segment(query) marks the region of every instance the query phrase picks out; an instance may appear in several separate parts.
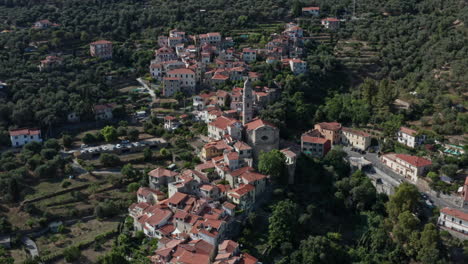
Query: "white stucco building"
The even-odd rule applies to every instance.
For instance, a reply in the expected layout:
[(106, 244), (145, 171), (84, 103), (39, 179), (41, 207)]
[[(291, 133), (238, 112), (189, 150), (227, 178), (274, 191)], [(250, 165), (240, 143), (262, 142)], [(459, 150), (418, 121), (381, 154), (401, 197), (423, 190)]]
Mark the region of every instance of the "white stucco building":
[(40, 129), (29, 129), (25, 128), (27, 129), (22, 129), (10, 130), (9, 133), (11, 141), (12, 146), (15, 147), (20, 147), (30, 142), (42, 142), (41, 133)]
[(305, 73), (307, 70), (307, 62), (304, 61), (299, 59), (291, 59), (290, 61), (289, 59), (290, 68), (292, 72), (296, 75)]
[(444, 228), (445, 228), (459, 232), (463, 234), (468, 237), (468, 214), (458, 210), (451, 208), (446, 207), (440, 210), (440, 215), (438, 219), (438, 225)]
[(406, 127), (401, 127), (397, 133), (397, 136), (398, 142), (412, 148), (414, 148), (420, 145), (424, 142), (425, 138), (425, 135), (419, 135), (417, 131)]
[(208, 134), (210, 138), (217, 140), (223, 139), (224, 135), (229, 135), (233, 138), (237, 139), (241, 139), (242, 137), (242, 123), (236, 119), (230, 118), (223, 116), (221, 116), (217, 118), (212, 122), (208, 124)]
[(404, 154), (400, 154), (390, 153), (381, 156), (381, 162), (387, 166), (395, 172), (406, 178), (410, 179), (411, 181), (416, 182), (421, 175), (422, 177), (427, 170), (432, 164), (431, 161), (420, 157)]
[(172, 78), (178, 78), (179, 80), (180, 86), (182, 90), (189, 94), (193, 94), (195, 93), (196, 85), (196, 78), (195, 73), (193, 70), (185, 68), (181, 68), (179, 69), (175, 69), (167, 72), (167, 77)]

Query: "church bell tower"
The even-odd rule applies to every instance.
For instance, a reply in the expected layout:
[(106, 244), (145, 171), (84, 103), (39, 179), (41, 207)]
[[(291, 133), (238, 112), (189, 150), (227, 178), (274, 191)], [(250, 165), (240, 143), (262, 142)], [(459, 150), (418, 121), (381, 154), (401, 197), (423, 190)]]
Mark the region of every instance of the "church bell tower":
[(252, 121), (253, 117), (253, 96), (252, 85), (248, 77), (247, 79), (244, 83), (243, 93), (242, 98), (243, 99), (242, 118), (243, 125)]

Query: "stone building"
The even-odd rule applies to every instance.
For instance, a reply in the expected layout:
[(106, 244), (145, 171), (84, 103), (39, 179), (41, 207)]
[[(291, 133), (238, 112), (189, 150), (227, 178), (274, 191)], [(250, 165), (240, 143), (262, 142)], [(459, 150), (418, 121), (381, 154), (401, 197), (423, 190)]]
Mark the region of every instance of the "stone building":
[(245, 135), (246, 141), (253, 149), (253, 157), (255, 162), (257, 162), (261, 152), (268, 152), (274, 149), (279, 149), (279, 129), (273, 125), (267, 122), (257, 118), (250, 122), (245, 124)]
[(242, 97), (243, 102), (242, 105), (242, 119), (243, 125), (245, 125), (251, 121), (252, 121), (253, 115), (253, 100), (254, 100), (253, 96), (252, 85), (249, 79), (247, 79), (244, 84), (244, 87)]

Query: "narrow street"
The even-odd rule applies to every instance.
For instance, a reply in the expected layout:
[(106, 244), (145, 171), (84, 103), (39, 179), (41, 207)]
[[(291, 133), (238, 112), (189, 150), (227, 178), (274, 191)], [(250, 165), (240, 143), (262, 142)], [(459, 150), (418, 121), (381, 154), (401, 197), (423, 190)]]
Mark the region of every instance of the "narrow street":
[(421, 184), (416, 184), (401, 176), (394, 172), (389, 168), (383, 164), (381, 162), (377, 154), (378, 153), (373, 153), (367, 152), (364, 155), (353, 151), (352, 152), (350, 147), (343, 147), (343, 150), (351, 157), (363, 157), (367, 160), (371, 162), (374, 169), (374, 171), (366, 172), (369, 176), (373, 178), (380, 177), (383, 181), (396, 187), (400, 184), (405, 181), (415, 185), (421, 193), (426, 194), (434, 204), (436, 206), (440, 208), (448, 207), (455, 208), (464, 212), (468, 212), (468, 210), (459, 207), (457, 203), (458, 196), (454, 195), (447, 195), (439, 194), (431, 190), (427, 191)]
[(157, 98), (155, 93), (153, 89), (151, 89), (147, 83), (140, 77), (141, 78), (137, 78), (137, 81), (147, 90), (150, 95), (152, 99), (152, 102), (154, 102)]

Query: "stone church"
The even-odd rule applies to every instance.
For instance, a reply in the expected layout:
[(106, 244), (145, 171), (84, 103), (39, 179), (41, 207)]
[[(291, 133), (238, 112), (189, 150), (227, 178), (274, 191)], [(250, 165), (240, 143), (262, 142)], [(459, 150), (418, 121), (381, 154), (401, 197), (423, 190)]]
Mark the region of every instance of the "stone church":
[(254, 100), (253, 95), (252, 85), (249, 79), (247, 79), (244, 84), (243, 95), (243, 103), (242, 120), (244, 127), (244, 138), (247, 143), (253, 148), (253, 154), (254, 162), (258, 162), (258, 158), (262, 152), (268, 152), (274, 149), (279, 149), (279, 130), (276, 126), (261, 119), (257, 118), (253, 119), (253, 104)]

